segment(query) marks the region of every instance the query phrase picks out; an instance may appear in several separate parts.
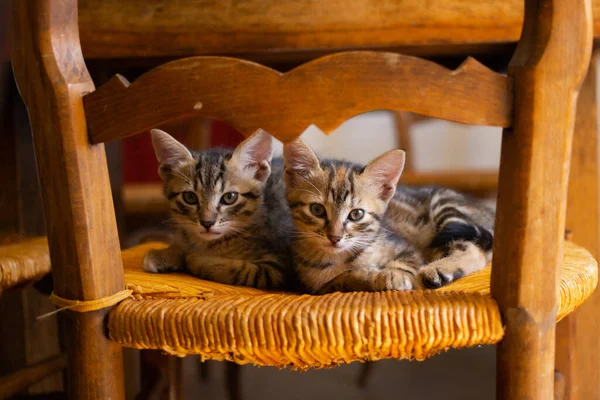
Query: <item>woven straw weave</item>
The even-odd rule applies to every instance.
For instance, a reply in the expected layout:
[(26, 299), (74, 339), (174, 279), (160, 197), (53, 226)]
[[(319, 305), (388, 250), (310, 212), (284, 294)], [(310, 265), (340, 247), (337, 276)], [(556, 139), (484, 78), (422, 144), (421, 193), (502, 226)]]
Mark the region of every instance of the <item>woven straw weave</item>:
[(21, 239), (9, 242), (3, 241), (0, 247), (0, 294), (4, 290), (27, 283), (36, 281), (40, 279), (49, 272), (51, 268), (47, 239), (43, 237), (28, 239)]
[[(497, 305), (489, 295), (490, 267), (464, 278), (440, 290), (428, 291), (332, 294), (324, 296), (315, 296), (265, 292), (255, 289), (229, 286), (201, 280), (182, 274), (148, 274), (141, 271), (141, 260), (148, 249), (164, 246), (159, 244), (148, 244), (123, 252), (127, 287), (135, 292), (133, 298), (123, 301), (109, 315), (109, 334), (111, 339), (125, 346), (143, 349), (159, 349), (175, 355), (197, 354), (206, 359), (223, 360), (302, 369), (330, 367), (341, 363), (389, 358), (421, 360), (446, 349), (497, 343), (503, 337), (503, 329)], [(572, 311), (592, 293), (597, 281), (597, 264), (588, 252), (567, 242), (562, 270), (559, 318)]]

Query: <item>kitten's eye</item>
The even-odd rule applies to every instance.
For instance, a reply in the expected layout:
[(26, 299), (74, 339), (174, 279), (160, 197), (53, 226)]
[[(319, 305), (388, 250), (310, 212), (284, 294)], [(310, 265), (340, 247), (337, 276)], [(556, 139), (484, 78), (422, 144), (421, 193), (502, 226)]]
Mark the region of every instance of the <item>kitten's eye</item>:
[(186, 191), (182, 193), (182, 197), (185, 202), (191, 205), (194, 205), (198, 203), (198, 199), (197, 195), (193, 192), (189, 191)]
[(325, 216), (326, 214), (326, 212), (325, 208), (322, 204), (316, 203), (312, 203), (310, 206), (310, 211), (316, 216), (321, 218)]
[(220, 199), (221, 204), (228, 205), (230, 205), (236, 202), (238, 198), (238, 193), (236, 192), (227, 192), (222, 196), (221, 201)]
[(361, 220), (364, 216), (365, 213), (364, 210), (360, 209), (354, 209), (349, 213), (348, 218), (352, 221), (357, 221)]

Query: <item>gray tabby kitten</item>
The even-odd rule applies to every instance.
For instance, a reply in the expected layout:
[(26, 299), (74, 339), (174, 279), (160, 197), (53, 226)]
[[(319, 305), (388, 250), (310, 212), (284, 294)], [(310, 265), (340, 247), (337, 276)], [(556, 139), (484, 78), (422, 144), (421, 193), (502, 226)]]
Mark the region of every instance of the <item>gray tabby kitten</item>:
[(289, 236), (281, 231), (290, 229), (280, 224), (280, 216), (268, 210), (288, 208), (284, 196), (284, 185), (282, 181), (271, 177), (272, 139), (266, 132), (259, 130), (240, 144), (234, 151), (221, 149), (192, 152), (165, 132), (156, 129), (151, 131), (153, 145), (160, 165), (159, 174), (164, 182), (164, 195), (169, 200), (173, 219), (177, 230), (175, 244), (165, 250), (155, 250), (148, 253), (144, 260), (144, 269), (149, 272), (163, 272), (187, 269), (191, 273), (201, 278), (227, 284), (249, 286), (267, 289), (280, 289), (284, 287), (291, 262)]
[(491, 260), (492, 252), (494, 213), (483, 204), (448, 189), (396, 187), (404, 166), (405, 156), (403, 150), (392, 150), (382, 155), (364, 167), (344, 161), (319, 160), (303, 140), (299, 139), (284, 147), (285, 177), (288, 200), (296, 230), (293, 251), (296, 273), (310, 292), (402, 290), (417, 288), (437, 288), (482, 268)]

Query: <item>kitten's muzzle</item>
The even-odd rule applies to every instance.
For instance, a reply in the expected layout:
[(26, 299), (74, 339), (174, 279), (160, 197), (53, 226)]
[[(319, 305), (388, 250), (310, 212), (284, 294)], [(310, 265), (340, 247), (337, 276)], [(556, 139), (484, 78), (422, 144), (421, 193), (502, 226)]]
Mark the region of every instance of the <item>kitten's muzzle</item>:
[(199, 223), (206, 229), (207, 233), (213, 225), (214, 226), (216, 221), (212, 220), (203, 220)]
[(332, 243), (332, 245), (336, 246), (341, 240), (341, 236), (333, 235), (327, 235), (328, 240)]

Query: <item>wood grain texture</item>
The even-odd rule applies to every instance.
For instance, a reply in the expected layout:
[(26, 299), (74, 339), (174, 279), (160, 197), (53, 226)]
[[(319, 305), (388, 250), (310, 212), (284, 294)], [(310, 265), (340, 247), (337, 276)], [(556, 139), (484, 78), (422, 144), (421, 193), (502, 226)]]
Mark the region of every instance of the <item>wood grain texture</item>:
[[(178, 57), (195, 55), (297, 52), (301, 54), (307, 50), (340, 50), (352, 48), (401, 48), (402, 52), (417, 52), (422, 55), (432, 48), (430, 52), (438, 54), (454, 50), (461, 45), (474, 45), (515, 42), (519, 39), (523, 21), (523, 0), (435, 0), (421, 1), (361, 0), (345, 1), (299, 0), (293, 1), (267, 0), (224, 1), (220, 0), (181, 0), (174, 2), (159, 0), (134, 1), (112, 0), (80, 0), (81, 37), (84, 55), (91, 58), (112, 58), (162, 56)], [(600, 0), (593, 0), (595, 33), (600, 37)], [(463, 55), (473, 53), (464, 49), (459, 49)]]
[[(593, 54), (588, 73), (579, 96), (573, 143), (572, 160), (569, 181), (566, 220), (566, 226), (572, 230), (573, 241), (586, 248), (597, 260), (600, 255), (600, 220), (598, 150), (597, 104), (597, 51)], [(600, 292), (596, 291), (581, 308), (561, 322), (557, 328), (556, 369), (565, 376), (565, 400), (588, 399), (600, 399), (600, 323), (598, 315), (600, 311)]]
[(566, 379), (564, 375), (558, 372), (555, 372), (554, 377), (554, 393), (553, 400), (566, 400), (565, 396), (566, 388)]
[(492, 272), (492, 295), (498, 302), (506, 328), (505, 337), (498, 347), (497, 368), (497, 399), (549, 399), (553, 397), (555, 322), (557, 306), (558, 263), (562, 256), (571, 142), (574, 127), (577, 96), (588, 66), (592, 45), (592, 25), (591, 4), (589, 0), (564, 1), (560, 0), (527, 0), (523, 36), (509, 67), (509, 75), (514, 81), (515, 111), (512, 129), (507, 129), (503, 132), (494, 250), (494, 268)]
[[(124, 288), (123, 272), (104, 149), (102, 145), (91, 146), (88, 141), (82, 99), (83, 93), (95, 90), (84, 63), (78, 39), (77, 0), (34, 0), (25, 2), (13, 2), (13, 31), (12, 60), (16, 81), (29, 112), (36, 150), (37, 164), (40, 177), (56, 294), (66, 299), (93, 300), (113, 294)], [(69, 370), (69, 397), (79, 399), (123, 399), (123, 372), (121, 348), (107, 339), (104, 330), (104, 319), (107, 309), (83, 314), (65, 312), (65, 341), (67, 345)]]
[(151, 129), (171, 120), (193, 116), (200, 116), (222, 120), (242, 133), (247, 135), (261, 128), (285, 142), (295, 139), (312, 123), (325, 132), (330, 132), (350, 117), (373, 110), (404, 110), (444, 119), (471, 124), (509, 126), (511, 111), (511, 94), (507, 78), (492, 71), (470, 58), (453, 72), (427, 60), (383, 52), (346, 52), (328, 56), (312, 61), (284, 74), (260, 65), (239, 59), (219, 57), (196, 57), (170, 62), (143, 75), (130, 85), (121, 77), (117, 76), (84, 98), (89, 133), (92, 141), (96, 143), (122, 138)]

